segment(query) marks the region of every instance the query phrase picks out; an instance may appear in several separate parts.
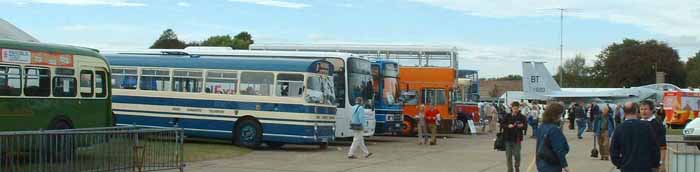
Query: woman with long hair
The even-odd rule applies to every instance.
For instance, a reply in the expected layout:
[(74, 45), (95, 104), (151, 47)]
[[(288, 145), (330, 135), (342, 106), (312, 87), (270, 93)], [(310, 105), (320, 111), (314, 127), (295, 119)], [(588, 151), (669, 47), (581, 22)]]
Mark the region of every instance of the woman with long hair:
[(561, 114), (564, 110), (564, 107), (558, 103), (549, 103), (546, 107), (542, 118), (542, 124), (536, 131), (537, 142), (536, 147), (536, 152), (537, 168), (539, 172), (554, 172), (569, 171), (566, 156), (569, 151), (569, 146), (565, 137), (558, 125), (561, 119)]

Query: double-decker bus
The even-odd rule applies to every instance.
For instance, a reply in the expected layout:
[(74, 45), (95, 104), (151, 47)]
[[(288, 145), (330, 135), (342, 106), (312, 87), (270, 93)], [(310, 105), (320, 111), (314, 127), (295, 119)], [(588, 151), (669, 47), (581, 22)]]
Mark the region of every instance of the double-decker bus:
[(399, 75), (401, 95), (405, 101), (404, 106), (404, 115), (402, 135), (414, 135), (416, 131), (416, 122), (415, 117), (417, 114), (417, 109), (420, 104), (429, 105), (434, 105), (440, 113), (441, 121), (440, 126), (440, 130), (450, 132), (453, 128), (453, 123), (456, 118), (456, 114), (452, 110), (451, 101), (451, 97), (453, 89), (456, 84), (456, 72), (454, 68), (446, 67), (413, 67), (401, 66)]
[(246, 147), (257, 147), (264, 143), (271, 147), (280, 147), (286, 143), (299, 144), (319, 144), (324, 150), (330, 141), (334, 141), (334, 131), (336, 116), (334, 80), (331, 76), (335, 67), (329, 62), (319, 59), (285, 58), (279, 53), (272, 53), (245, 51), (230, 51), (226, 53), (208, 53), (204, 51), (197, 53), (189, 53), (185, 50), (149, 50), (141, 52), (135, 51), (105, 55), (113, 66), (114, 110), (117, 115), (117, 122), (121, 125), (137, 125), (155, 127), (170, 127), (175, 126), (183, 128), (187, 136), (221, 139), (231, 139), (235, 144)]
[(402, 102), (398, 99), (400, 98), (399, 81), (399, 66), (397, 62), (386, 60), (377, 60), (372, 62), (373, 89), (375, 94), (374, 103), (375, 107), (376, 129), (376, 133), (381, 134), (398, 134), (401, 132), (403, 120), (403, 109)]
[(114, 126), (111, 105), (109, 81), (110, 69), (106, 60), (96, 50), (71, 46), (0, 39), (0, 131), (11, 131), (49, 129), (65, 129)]
[(698, 117), (700, 112), (700, 91), (678, 90), (673, 91), (665, 91), (663, 98), (663, 109), (665, 113), (666, 117), (666, 124), (672, 128), (676, 129), (684, 127), (687, 123)]

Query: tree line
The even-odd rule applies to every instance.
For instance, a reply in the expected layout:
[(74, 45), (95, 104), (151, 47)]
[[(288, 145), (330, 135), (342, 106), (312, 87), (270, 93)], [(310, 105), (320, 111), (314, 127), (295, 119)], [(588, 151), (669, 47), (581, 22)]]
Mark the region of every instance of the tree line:
[(238, 34), (232, 37), (229, 35), (220, 35), (212, 36), (202, 41), (193, 41), (186, 43), (178, 38), (176, 33), (171, 29), (166, 29), (154, 43), (149, 47), (152, 49), (182, 49), (188, 46), (211, 46), (230, 47), (234, 49), (248, 49), (250, 45), (254, 43), (254, 40), (252, 39), (252, 35), (245, 31)]
[(558, 69), (557, 73), (554, 77), (559, 83), (560, 75), (563, 75), (563, 82), (562, 87), (607, 87), (614, 88), (639, 86), (656, 83), (656, 72), (664, 72), (664, 81), (681, 87), (693, 86), (695, 87), (700, 86), (700, 52), (686, 62), (681, 61), (677, 51), (664, 42), (653, 40), (649, 40), (643, 41), (631, 39), (625, 39), (620, 43), (614, 43), (608, 46), (598, 54), (596, 59), (592, 65), (587, 65), (584, 55), (578, 54), (575, 58), (566, 60), (562, 66)]

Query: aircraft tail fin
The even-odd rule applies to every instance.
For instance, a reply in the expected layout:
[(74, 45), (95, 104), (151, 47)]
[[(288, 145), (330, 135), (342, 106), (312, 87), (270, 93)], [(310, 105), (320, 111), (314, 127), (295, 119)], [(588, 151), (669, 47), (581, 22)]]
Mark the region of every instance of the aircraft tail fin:
[(549, 72), (544, 65), (544, 62), (525, 61), (522, 62), (523, 78), (523, 89), (524, 93), (529, 94), (545, 94), (549, 93), (553, 91), (561, 91), (560, 87)]

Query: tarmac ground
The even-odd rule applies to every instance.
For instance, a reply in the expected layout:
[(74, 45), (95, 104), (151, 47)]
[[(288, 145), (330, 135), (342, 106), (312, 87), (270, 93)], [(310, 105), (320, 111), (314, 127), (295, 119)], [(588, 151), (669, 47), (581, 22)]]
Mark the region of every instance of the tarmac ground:
[[(506, 165), (505, 152), (493, 150), (493, 141), (496, 135), (490, 134), (467, 135), (453, 134), (442, 134), (437, 145), (431, 146), (419, 145), (416, 137), (374, 136), (366, 140), (368, 148), (374, 155), (369, 158), (347, 159), (347, 152), (351, 141), (342, 141), (332, 144), (327, 150), (320, 150), (318, 146), (286, 145), (280, 149), (266, 149), (256, 150), (249, 154), (239, 157), (200, 162), (188, 163), (184, 171), (191, 172), (321, 172), (393, 172), (414, 171), (437, 172), (506, 172)], [(570, 170), (574, 172), (600, 172), (617, 171), (610, 161), (604, 161), (590, 157), (593, 146), (593, 133), (587, 132), (582, 140), (576, 138), (575, 131), (567, 128), (565, 132), (570, 148), (570, 152), (567, 156)], [(521, 171), (526, 172), (537, 171), (534, 163), (535, 139), (526, 138), (522, 146), (522, 152)]]

